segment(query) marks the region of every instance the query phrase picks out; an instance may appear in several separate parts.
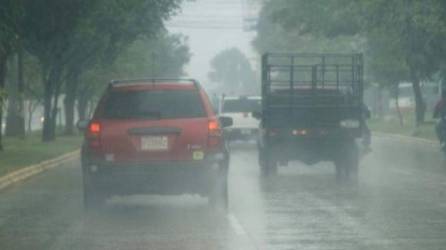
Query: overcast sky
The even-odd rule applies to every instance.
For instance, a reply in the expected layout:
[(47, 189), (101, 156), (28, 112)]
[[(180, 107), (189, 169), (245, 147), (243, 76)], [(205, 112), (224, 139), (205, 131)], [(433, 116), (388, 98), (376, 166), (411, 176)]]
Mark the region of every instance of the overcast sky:
[(167, 26), (170, 32), (185, 34), (189, 39), (189, 46), (192, 53), (192, 57), (190, 63), (186, 68), (187, 75), (197, 79), (205, 85), (209, 85), (209, 81), (207, 76), (210, 69), (210, 62), (215, 55), (221, 51), (228, 48), (237, 47), (250, 58), (255, 58), (256, 54), (251, 45), (251, 43), (255, 35), (255, 32), (247, 32), (243, 30), (243, 18), (249, 10), (245, 0), (197, 0), (192, 2), (185, 1), (181, 13), (168, 22)]

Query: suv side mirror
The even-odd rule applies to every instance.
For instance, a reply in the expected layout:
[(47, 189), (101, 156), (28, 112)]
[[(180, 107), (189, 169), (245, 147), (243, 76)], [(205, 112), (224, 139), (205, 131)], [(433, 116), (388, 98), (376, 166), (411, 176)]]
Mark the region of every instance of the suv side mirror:
[(256, 119), (261, 120), (262, 116), (261, 112), (257, 111), (256, 111), (252, 113), (252, 116)]
[(219, 119), (220, 123), (223, 128), (229, 127), (233, 125), (233, 119), (230, 117), (224, 116), (223, 116), (219, 117)]
[(90, 121), (88, 120), (79, 120), (76, 125), (77, 128), (81, 131), (82, 131), (86, 130)]

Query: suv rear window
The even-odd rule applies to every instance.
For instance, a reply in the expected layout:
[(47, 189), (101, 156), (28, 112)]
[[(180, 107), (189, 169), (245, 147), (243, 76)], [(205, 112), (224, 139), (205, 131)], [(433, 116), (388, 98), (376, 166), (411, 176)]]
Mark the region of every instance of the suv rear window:
[(105, 101), (105, 105), (103, 111), (103, 118), (112, 119), (169, 119), (188, 118), (205, 117), (206, 115), (199, 92), (195, 90), (156, 90), (152, 91), (111, 91)]
[(226, 113), (239, 113), (241, 112), (246, 113), (260, 111), (261, 109), (261, 102), (260, 100), (246, 99), (235, 99), (233, 100), (225, 100), (223, 106), (223, 112)]

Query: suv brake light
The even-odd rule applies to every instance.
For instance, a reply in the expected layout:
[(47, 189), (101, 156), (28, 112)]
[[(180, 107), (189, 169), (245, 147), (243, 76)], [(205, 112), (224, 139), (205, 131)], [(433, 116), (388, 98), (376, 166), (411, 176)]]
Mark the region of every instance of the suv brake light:
[(222, 132), (220, 126), (220, 125), (217, 119), (210, 119), (208, 123), (208, 145), (211, 146), (216, 146), (220, 144), (222, 140)]
[(221, 131), (220, 126), (217, 120), (215, 119), (211, 119), (208, 123), (209, 135), (212, 136), (219, 136), (221, 135)]
[(90, 147), (100, 147), (100, 142), (101, 124), (98, 122), (91, 122), (88, 127), (87, 136), (87, 138), (89, 142)]
[(89, 128), (89, 132), (92, 134), (99, 134), (101, 130), (101, 126), (100, 123), (96, 122), (94, 122), (90, 124)]

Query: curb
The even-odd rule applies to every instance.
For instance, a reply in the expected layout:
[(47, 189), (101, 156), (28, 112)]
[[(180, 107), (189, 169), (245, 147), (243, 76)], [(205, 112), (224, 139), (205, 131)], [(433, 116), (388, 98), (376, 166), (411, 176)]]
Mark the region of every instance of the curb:
[(71, 152), (52, 159), (48, 160), (32, 165), (23, 168), (12, 172), (4, 176), (0, 176), (0, 191), (7, 188), (13, 184), (23, 181), (33, 176), (58, 166), (67, 161), (73, 160), (79, 157), (80, 149), (75, 151)]
[(383, 138), (396, 140), (407, 143), (413, 143), (427, 145), (434, 147), (439, 147), (439, 143), (437, 141), (433, 140), (408, 136), (400, 135), (396, 134), (392, 134), (379, 132), (372, 132), (373, 135), (379, 137)]

